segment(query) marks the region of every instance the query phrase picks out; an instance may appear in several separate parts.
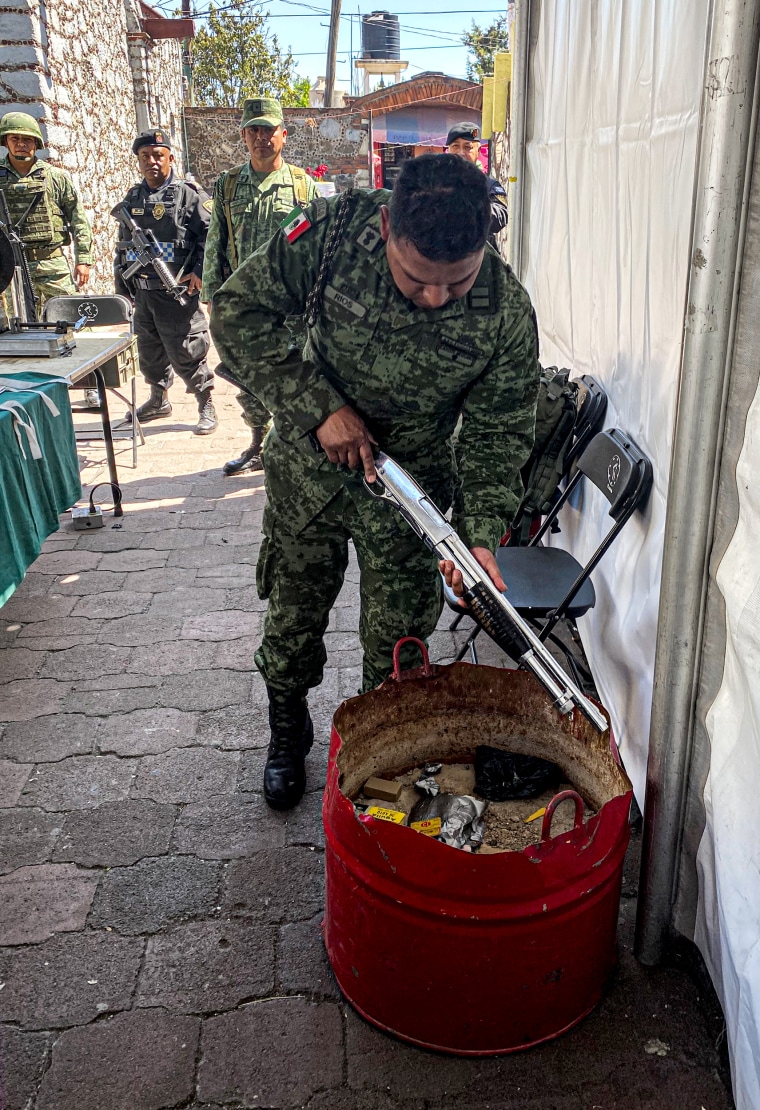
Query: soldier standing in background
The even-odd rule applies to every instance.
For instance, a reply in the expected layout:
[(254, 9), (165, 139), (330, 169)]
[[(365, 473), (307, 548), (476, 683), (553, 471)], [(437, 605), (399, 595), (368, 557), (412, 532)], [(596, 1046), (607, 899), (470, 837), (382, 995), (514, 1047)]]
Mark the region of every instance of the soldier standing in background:
[(121, 273), (133, 260), (131, 230), (116, 207), (112, 213), (120, 222), (115, 262), (115, 291), (133, 299), (135, 306), (134, 326), (137, 337), (140, 368), (151, 388), (150, 399), (137, 409), (138, 420), (143, 423), (171, 415), (172, 407), (167, 395), (176, 371), (198, 402), (199, 419), (193, 431), (200, 436), (214, 431), (218, 423), (212, 400), (213, 376), (205, 359), (210, 345), (207, 320), (199, 304), (204, 249), (210, 216), (211, 198), (196, 184), (176, 178), (173, 169), (174, 156), (164, 130), (153, 129), (140, 134), (131, 146), (143, 175), (142, 181), (130, 189), (124, 203), (139, 227), (153, 231), (161, 249), (163, 259), (178, 281), (187, 283), (187, 304), (182, 305), (169, 294), (149, 264), (126, 284)]
[[(466, 121), (454, 126), (448, 133), (446, 142), (447, 152), (471, 162), (482, 168), (479, 159), (480, 145), (479, 128), (471, 123)], [(495, 247), (495, 238), (498, 232), (504, 229), (508, 224), (507, 194), (498, 180), (486, 174), (491, 212), (491, 222), (489, 242)]]
[[(317, 198), (240, 266), (215, 296), (210, 324), (222, 358), (275, 415), (264, 449), (267, 500), (264, 512), (264, 539), (257, 564), (257, 593), (269, 601), (262, 642), (253, 657), (268, 689), (271, 737), (264, 775), (264, 796), (272, 808), (286, 809), (298, 803), (305, 789), (305, 756), (314, 740), (306, 693), (321, 682), (325, 660), (324, 633), (347, 566), (349, 538), (353, 540), (360, 567), (363, 690), (371, 689), (390, 674), (394, 644), (404, 635), (426, 638), (435, 628), (443, 603), (438, 563), (393, 507), (370, 498), (361, 480), (375, 481), (373, 444), (405, 465), (442, 511), (454, 503), (459, 534), (500, 590), (504, 588), (493, 553), (521, 501), (520, 471), (532, 449), (539, 376), (536, 321), (529, 298), (508, 267), (486, 245), (491, 216), (487, 184), (482, 172), (458, 157), (429, 155), (404, 162), (394, 189)], [(283, 321), (306, 310), (310, 336), (303, 352), (289, 348)], [(461, 414), (462, 420), (456, 463), (451, 440)], [(401, 666), (409, 665), (414, 653), (401, 649)]]
[[(276, 99), (261, 97), (244, 101), (240, 134), (249, 152), (248, 161), (220, 174), (214, 187), (213, 205), (204, 258), (202, 300), (208, 304), (229, 275), (260, 245), (268, 241), (296, 205), (304, 206), (317, 195), (317, 188), (304, 170), (286, 163), (281, 155), (287, 136), (281, 106)], [(243, 410), (244, 420), (251, 430), (253, 440), (240, 457), (225, 464), (222, 471), (228, 476), (261, 469), (261, 446), (270, 415), (265, 405), (249, 394), (241, 391), (237, 398)]]
[[(45, 145), (38, 122), (25, 112), (7, 112), (0, 122), (0, 142), (8, 148), (8, 155), (0, 160), (0, 188), (5, 195), (11, 221), (14, 225), (22, 221), (17, 230), (24, 243), (39, 314), (45, 301), (54, 296), (74, 294), (86, 287), (92, 263), (92, 232), (74, 184), (68, 172), (37, 159), (37, 151)], [(74, 281), (63, 248), (73, 242), (75, 254)], [(41, 196), (29, 213), (23, 218), (36, 196)]]

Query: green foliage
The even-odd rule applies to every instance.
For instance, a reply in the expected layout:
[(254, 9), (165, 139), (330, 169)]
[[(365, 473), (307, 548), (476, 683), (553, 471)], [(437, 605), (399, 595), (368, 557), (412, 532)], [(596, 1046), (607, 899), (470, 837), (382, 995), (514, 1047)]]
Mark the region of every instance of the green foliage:
[(492, 76), (494, 71), (494, 54), (509, 50), (508, 24), (506, 15), (499, 17), (491, 26), (483, 29), (473, 21), (472, 29), (464, 35), (462, 41), (468, 50), (467, 75), (470, 80), (482, 82), (484, 76)]
[(194, 100), (198, 105), (238, 107), (245, 98), (263, 94), (281, 99), (287, 104), (294, 104), (293, 96), (301, 96), (304, 80), (308, 88), (308, 79), (296, 79), (295, 62), (290, 52), (283, 53), (276, 36), (267, 34), (265, 15), (258, 0), (228, 0), (219, 11), (211, 4), (207, 24), (200, 26), (190, 46), (193, 69)]
[(284, 94), (282, 101), (283, 107), (308, 107), (311, 83), (308, 77), (294, 79), (288, 92)]

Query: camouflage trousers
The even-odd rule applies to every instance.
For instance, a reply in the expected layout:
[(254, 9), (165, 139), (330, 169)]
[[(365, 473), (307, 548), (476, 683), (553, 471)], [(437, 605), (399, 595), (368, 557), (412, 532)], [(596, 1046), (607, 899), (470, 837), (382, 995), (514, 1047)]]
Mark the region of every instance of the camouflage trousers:
[(271, 417), (267, 408), (256, 398), (250, 394), (242, 391), (235, 397), (243, 409), (243, 418), (246, 425), (252, 430), (255, 428), (266, 428), (269, 424)]
[[(53, 260), (48, 260), (38, 266), (30, 263), (30, 273), (34, 292), (37, 315), (41, 318), (44, 304), (54, 296), (69, 295), (77, 294), (76, 287), (65, 259), (56, 260), (58, 265), (51, 269)], [(10, 317), (12, 313), (12, 300), (10, 296), (10, 290), (7, 290), (1, 295), (6, 314)]]
[[(280, 510), (271, 495), (264, 512), (264, 540), (257, 566), (257, 586), (260, 598), (269, 598), (262, 641), (254, 659), (269, 688), (281, 694), (301, 693), (320, 684), (326, 659), (324, 640), (331, 608), (340, 590), (348, 560), (348, 540), (353, 539), (360, 570), (360, 639), (364, 654), (362, 692), (374, 688), (392, 672), (392, 651), (399, 638), (409, 635), (425, 640), (434, 630), (442, 609), (442, 588), (436, 560), (393, 507), (376, 500), (359, 487), (344, 488), (300, 531), (290, 527), (287, 513)], [(419, 653), (408, 644), (401, 650), (401, 667), (419, 666)]]

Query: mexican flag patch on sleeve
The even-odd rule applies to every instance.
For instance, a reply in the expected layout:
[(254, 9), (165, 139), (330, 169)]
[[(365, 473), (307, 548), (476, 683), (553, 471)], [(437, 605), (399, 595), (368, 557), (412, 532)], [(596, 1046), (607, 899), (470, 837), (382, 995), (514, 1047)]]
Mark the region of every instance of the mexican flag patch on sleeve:
[(285, 219), (281, 222), (281, 226), (289, 242), (294, 242), (297, 238), (311, 227), (311, 223), (301, 208), (297, 205), (291, 211)]

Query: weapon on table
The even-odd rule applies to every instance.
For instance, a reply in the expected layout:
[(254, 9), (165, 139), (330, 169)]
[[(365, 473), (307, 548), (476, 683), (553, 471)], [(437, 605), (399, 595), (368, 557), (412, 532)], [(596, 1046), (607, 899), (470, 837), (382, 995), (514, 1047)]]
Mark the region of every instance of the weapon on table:
[(478, 623), (513, 660), (531, 671), (543, 686), (560, 712), (569, 714), (576, 706), (601, 733), (609, 726), (603, 715), (572, 681), (528, 624), (497, 588), (456, 533), (454, 529), (407, 471), (383, 452), (377, 454), (375, 461), (377, 477), (374, 483), (363, 482), (371, 494), (394, 505), (414, 531), (440, 559), (451, 561), (462, 574), (464, 585), (464, 597), (469, 606), (469, 613)]
[(152, 230), (146, 230), (140, 227), (133, 218), (126, 204), (122, 204), (113, 211), (124, 220), (131, 231), (133, 247), (137, 256), (137, 260), (121, 272), (121, 277), (127, 282), (146, 266), (151, 266), (167, 292), (169, 292), (180, 305), (187, 305), (186, 287), (177, 281), (162, 257), (161, 249)]
[(42, 198), (42, 193), (37, 193), (15, 226), (11, 220), (4, 191), (0, 190), (0, 225), (12, 248), (14, 265), (14, 274), (12, 280), (16, 311), (31, 323), (37, 322), (36, 304), (33, 285), (26, 254), (26, 246), (19, 232), (20, 228)]

